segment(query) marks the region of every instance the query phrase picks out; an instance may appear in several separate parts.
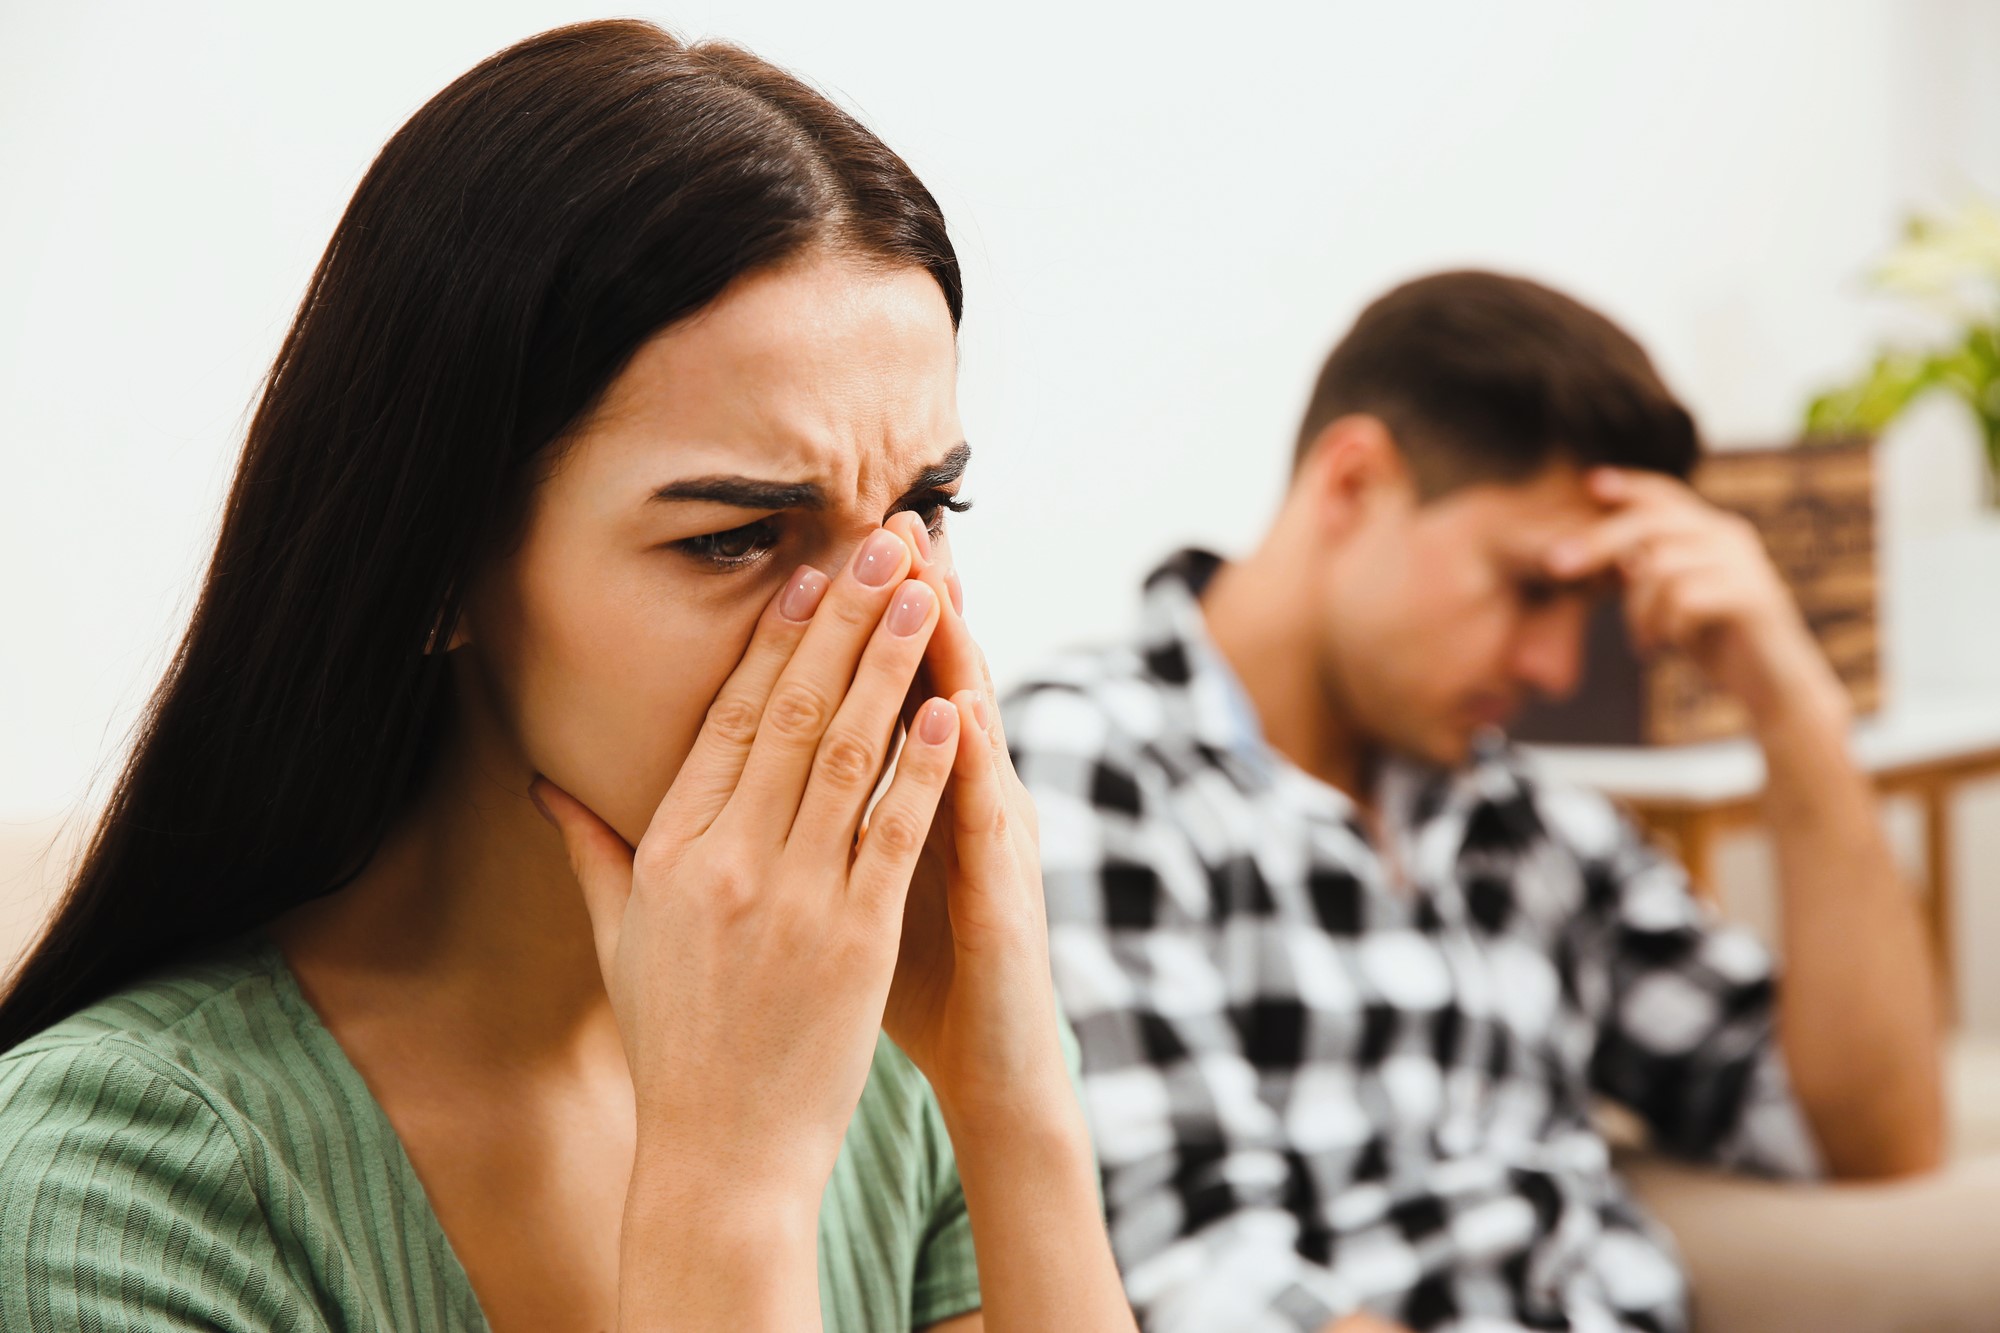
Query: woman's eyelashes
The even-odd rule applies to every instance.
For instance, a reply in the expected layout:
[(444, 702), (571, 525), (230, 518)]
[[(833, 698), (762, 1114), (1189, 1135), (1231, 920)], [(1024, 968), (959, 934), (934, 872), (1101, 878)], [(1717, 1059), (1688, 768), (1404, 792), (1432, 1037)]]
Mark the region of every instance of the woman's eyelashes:
[[(777, 514), (721, 531), (675, 540), (670, 546), (710, 569), (725, 571), (746, 569), (762, 563), (784, 539), (784, 520)], [(964, 513), (973, 503), (940, 490), (911, 498), (898, 508), (917, 513), (934, 539), (942, 535), (946, 512)]]
[(944, 491), (932, 491), (913, 497), (904, 503), (900, 508), (916, 512), (923, 521), (933, 538), (940, 536), (944, 526), (944, 516), (946, 512), (962, 514), (971, 508), (973, 502)]

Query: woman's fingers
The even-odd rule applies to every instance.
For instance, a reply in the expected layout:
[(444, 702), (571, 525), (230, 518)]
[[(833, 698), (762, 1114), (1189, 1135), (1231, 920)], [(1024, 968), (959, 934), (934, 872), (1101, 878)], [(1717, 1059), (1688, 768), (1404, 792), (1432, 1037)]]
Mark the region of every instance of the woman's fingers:
[(807, 630), (769, 692), (737, 786), (728, 803), (726, 817), (766, 831), (781, 844), (796, 818), (811, 769), (827, 731), (848, 692), (861, 655), (897, 599), (913, 556), (903, 537), (883, 528), (870, 533), (825, 593)]
[(633, 852), (620, 836), (592, 811), (545, 778), (537, 776), (530, 785), (529, 796), (561, 834), (589, 916), (600, 967), (607, 981), (611, 975), (612, 963), (633, 881)]
[(945, 699), (931, 699), (917, 710), (890, 786), (873, 811), (857, 850), (849, 881), (850, 888), (866, 902), (899, 912), (957, 754), (961, 720), (961, 711)]
[(842, 700), (819, 745), (790, 835), (791, 840), (832, 850), (851, 847), (868, 799), (879, 781), (890, 740), (905, 697), (923, 659), (925, 647), (939, 619), (940, 599), (929, 584), (913, 579), (903, 583), (871, 637)]
[[(939, 595), (943, 605), (948, 608), (927, 649), (925, 660), (928, 685), (937, 693), (951, 697), (967, 689), (984, 689), (990, 705), (995, 699), (985, 661), (964, 620), (964, 592), (955, 568), (941, 560), (923, 560), (911, 574), (928, 582)], [(894, 524), (907, 520), (910, 527), (921, 532), (922, 524), (915, 514), (898, 514), (890, 521)]]
[(926, 665), (930, 686), (953, 697), (968, 691), (980, 693), (986, 707), (986, 730), (996, 750), (996, 761), (1002, 772), (1012, 777), (1015, 770), (1006, 744), (999, 712), (997, 693), (986, 656), (971, 633), (964, 616), (964, 591), (955, 568), (940, 563), (921, 572), (941, 590), (951, 611), (943, 616), (926, 652)]
[(772, 688), (804, 636), (831, 581), (822, 571), (801, 565), (766, 608), (739, 663), (709, 707), (704, 724), (653, 822), (670, 829), (687, 840), (702, 834), (727, 803), (740, 778)]
[(989, 854), (1004, 847), (1010, 835), (1010, 814), (1001, 777), (996, 711), (981, 688), (958, 691), (952, 702), (960, 718), (961, 737), (952, 768), (954, 832), (958, 840), (961, 861), (968, 860), (968, 854)]

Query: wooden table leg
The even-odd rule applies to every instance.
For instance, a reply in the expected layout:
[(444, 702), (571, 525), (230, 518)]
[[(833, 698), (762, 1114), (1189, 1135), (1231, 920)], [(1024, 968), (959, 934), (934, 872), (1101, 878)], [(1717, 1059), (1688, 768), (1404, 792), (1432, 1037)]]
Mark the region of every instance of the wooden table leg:
[(1683, 863), (1696, 894), (1706, 902), (1720, 903), (1720, 892), (1713, 870), (1714, 817), (1708, 811), (1694, 811), (1685, 817), (1681, 855)]
[(1956, 1026), (1958, 1002), (1953, 922), (1954, 893), (1952, 800), (1955, 786), (1950, 780), (1933, 779), (1924, 783), (1921, 790), (1925, 818), (1926, 868), (1927, 882), (1923, 908), (1940, 998), (1942, 1019), (1947, 1027)]
[(1682, 865), (1687, 873), (1691, 888), (1696, 897), (1712, 903), (1718, 902), (1718, 891), (1712, 872), (1713, 816), (1711, 811), (1696, 809), (1648, 809), (1641, 806), (1640, 814), (1644, 823)]

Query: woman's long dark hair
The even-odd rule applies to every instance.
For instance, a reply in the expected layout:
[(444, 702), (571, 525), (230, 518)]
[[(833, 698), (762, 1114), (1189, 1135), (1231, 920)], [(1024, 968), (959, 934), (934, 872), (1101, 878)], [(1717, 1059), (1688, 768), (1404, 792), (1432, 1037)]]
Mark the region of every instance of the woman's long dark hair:
[(165, 961), (244, 931), (353, 878), (427, 770), (449, 703), (445, 656), (424, 651), (433, 633), (448, 635), (473, 569), (510, 539), (548, 453), (650, 335), (708, 305), (736, 278), (822, 246), (887, 265), (924, 267), (939, 282), (956, 325), (963, 305), (959, 268), (936, 201), (900, 158), (851, 117), (797, 79), (736, 48), (686, 45), (647, 23), (607, 20), (548, 32), (491, 57), (430, 100), (382, 149), (340, 221), (272, 368), (248, 433), (197, 608), (50, 928), (18, 968), (0, 1010), (0, 1051)]

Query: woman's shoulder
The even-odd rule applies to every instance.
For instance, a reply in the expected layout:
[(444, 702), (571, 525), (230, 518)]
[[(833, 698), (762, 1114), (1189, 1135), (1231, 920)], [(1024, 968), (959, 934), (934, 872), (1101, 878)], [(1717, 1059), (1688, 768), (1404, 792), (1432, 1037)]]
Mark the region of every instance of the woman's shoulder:
[(158, 1170), (164, 1188), (205, 1167), (233, 1176), (244, 1172), (247, 1141), (259, 1111), (268, 1109), (282, 1072), (300, 1068), (298, 1028), (284, 1009), (265, 944), (247, 939), (157, 971), (97, 1001), (0, 1054), (0, 1221), (5, 1221), (8, 1200), (42, 1199), (78, 1172), (123, 1173), (132, 1189), (142, 1188), (145, 1171)]
[(180, 1196), (196, 1184), (237, 1197), (248, 1206), (303, 1178), (302, 1164), (372, 1154), (374, 1116), (310, 1039), (314, 1026), (272, 945), (255, 935), (168, 965), (95, 1002), (0, 1054), (0, 1232), (20, 1220), (20, 1208), (88, 1203), (78, 1188), (106, 1189), (115, 1180), (121, 1197)]
[(164, 1326), (318, 1328), (312, 1311), (330, 1302), (351, 1316), (350, 1327), (483, 1326), (459, 1270), (366, 1086), (337, 1056), (271, 944), (253, 938), (145, 977), (0, 1055), (0, 1328), (90, 1329)]
[(248, 938), (155, 971), (41, 1031), (0, 1056), (0, 1143), (52, 1118), (67, 1121), (125, 1115), (128, 1097), (156, 1083), (170, 1084), (211, 1101), (220, 1115), (263, 1070), (295, 1063), (299, 1029), (286, 1009), (267, 943)]
[[(233, 1315), (282, 1316), (294, 1301), (265, 1205), (246, 1161), (242, 1113), (231, 1105), (228, 1054), (208, 1008), (255, 984), (255, 959), (217, 957), (171, 969), (107, 997), (0, 1056), (0, 1325), (36, 1328), (98, 1328)], [(243, 1292), (245, 1304), (222, 1311), (205, 1294), (223, 1290)]]

